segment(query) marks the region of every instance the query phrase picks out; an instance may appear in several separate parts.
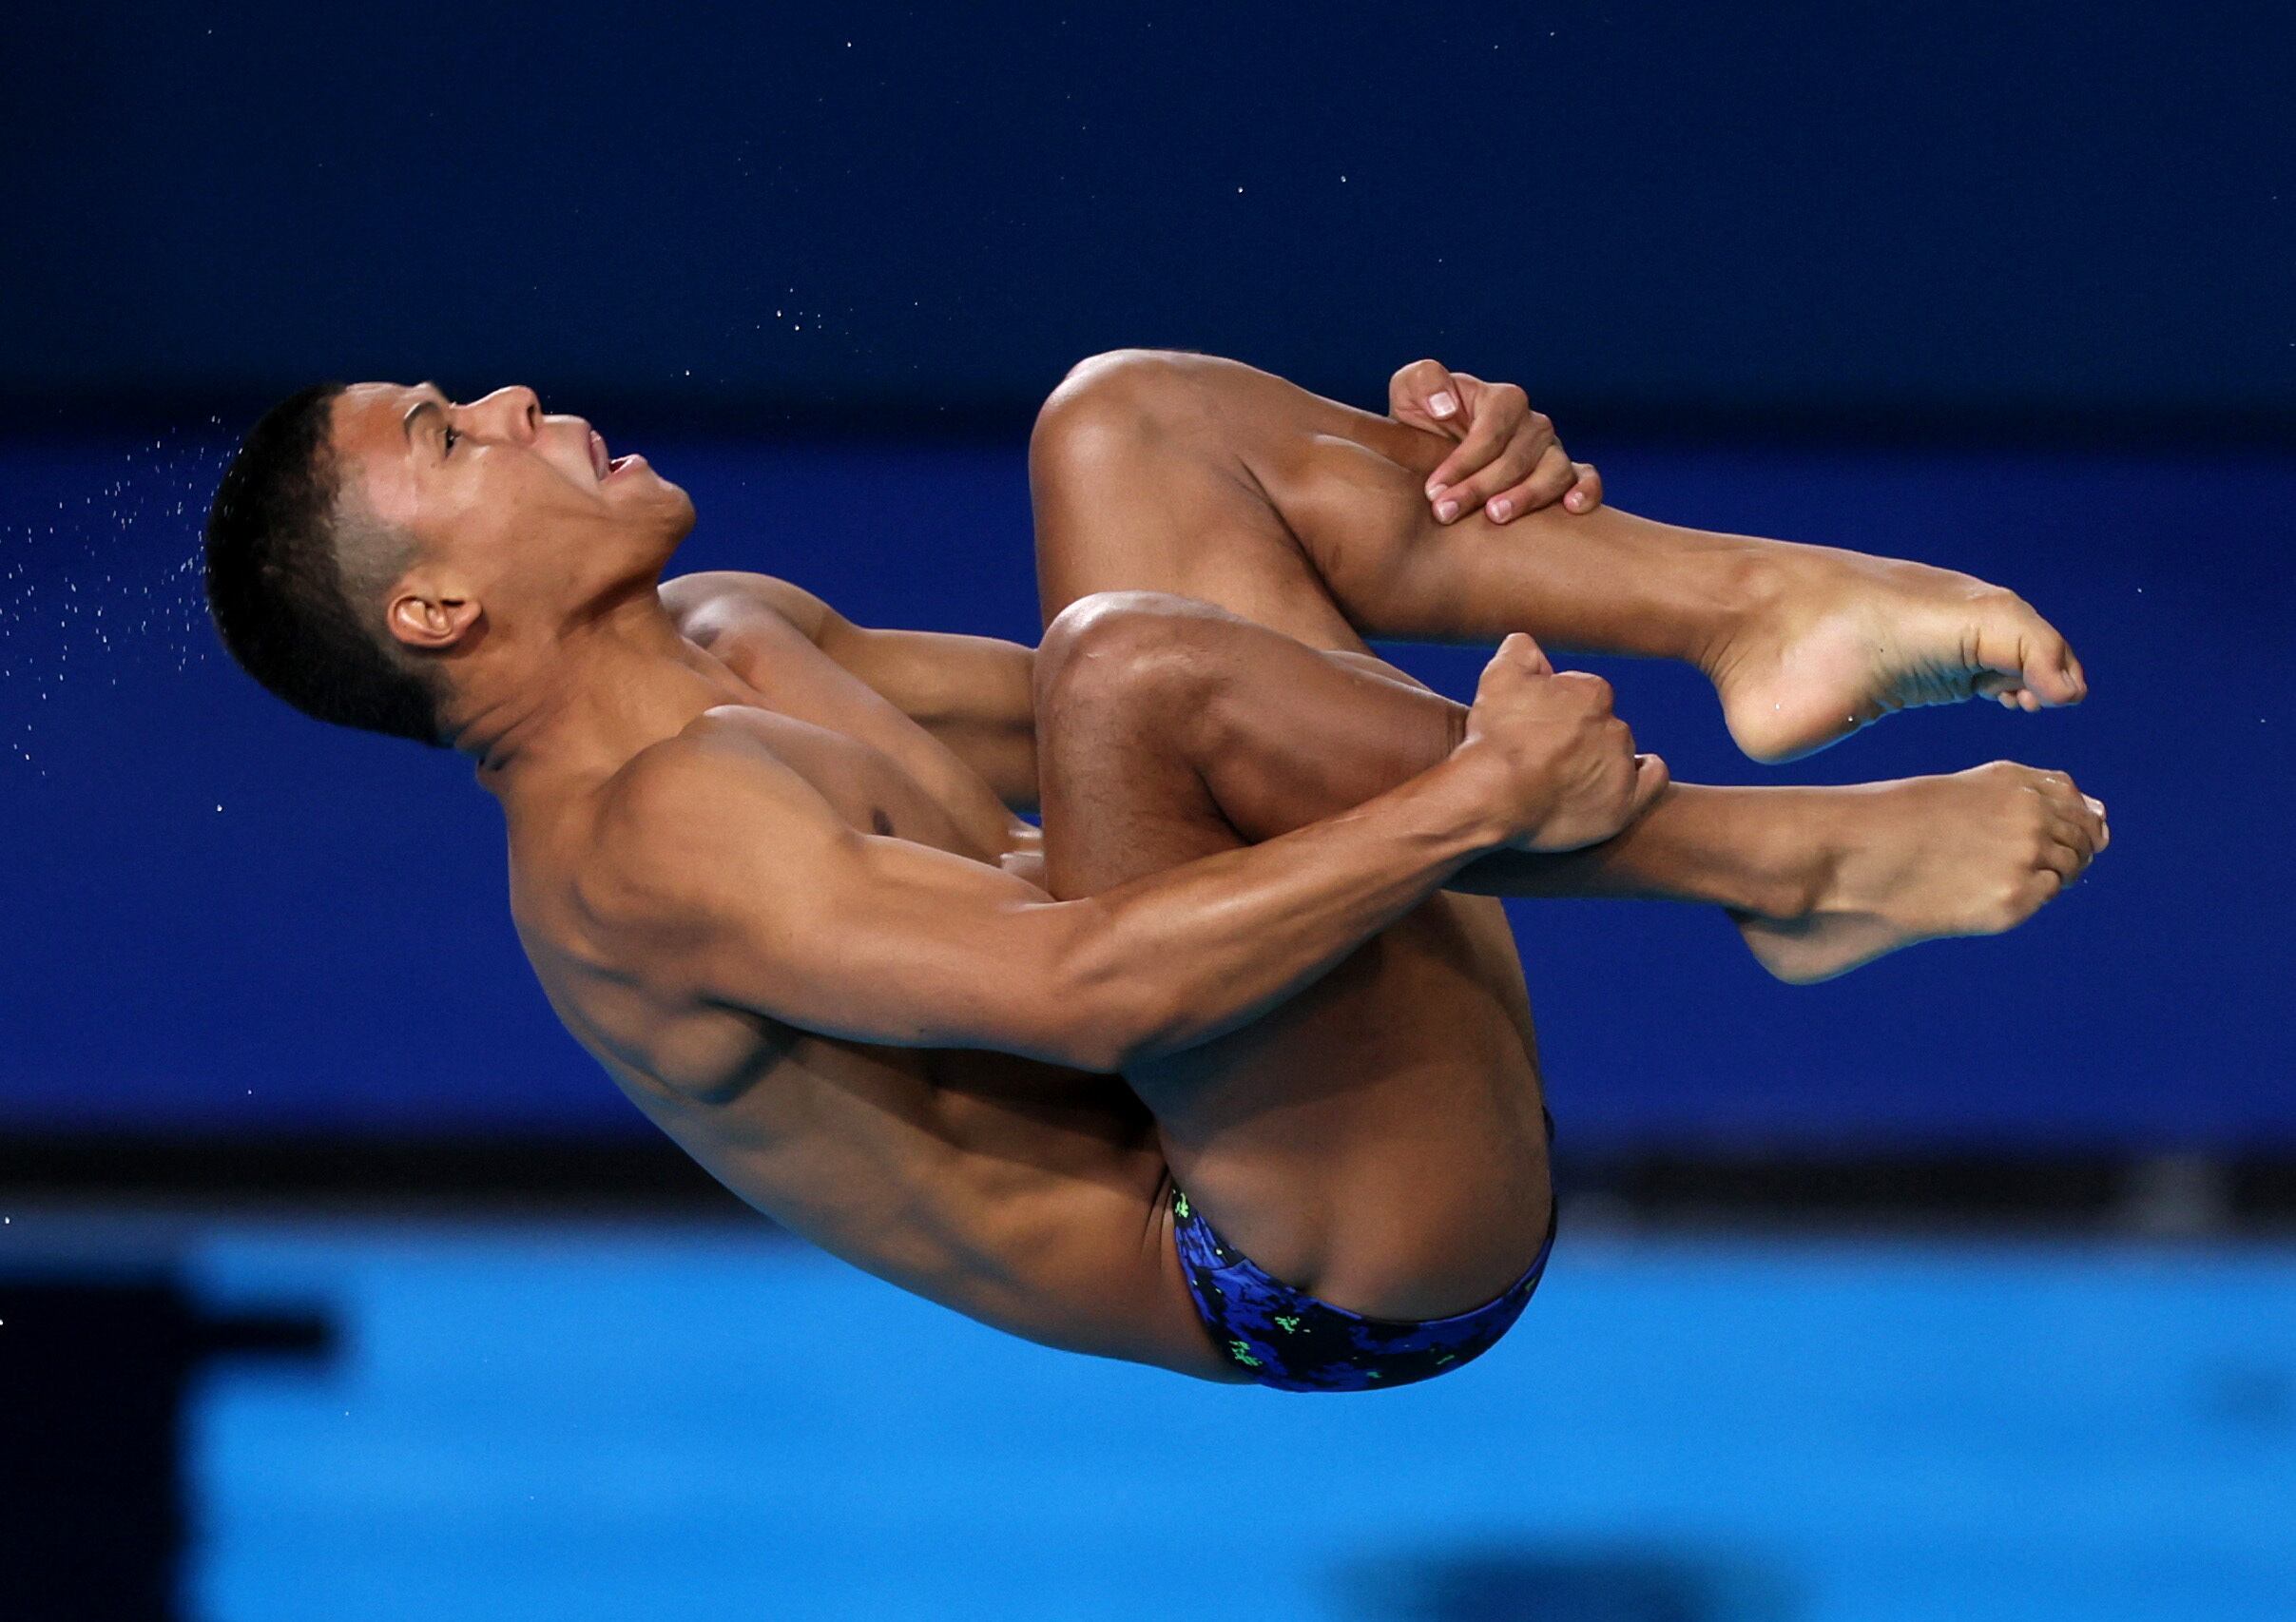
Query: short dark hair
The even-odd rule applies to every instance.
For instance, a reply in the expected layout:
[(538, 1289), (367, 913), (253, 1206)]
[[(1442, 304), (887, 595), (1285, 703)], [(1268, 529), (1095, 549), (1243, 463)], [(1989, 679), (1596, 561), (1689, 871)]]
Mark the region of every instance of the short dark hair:
[(206, 525), (204, 584), (211, 619), (232, 659), (266, 688), (303, 712), (323, 721), (446, 746), (439, 721), (443, 677), (423, 656), (390, 641), (380, 622), (379, 594), (404, 565), (413, 546), (406, 536), (344, 512), (340, 465), (331, 438), (333, 405), (346, 385), (331, 381), (303, 389), (273, 407), (251, 428), (222, 476)]

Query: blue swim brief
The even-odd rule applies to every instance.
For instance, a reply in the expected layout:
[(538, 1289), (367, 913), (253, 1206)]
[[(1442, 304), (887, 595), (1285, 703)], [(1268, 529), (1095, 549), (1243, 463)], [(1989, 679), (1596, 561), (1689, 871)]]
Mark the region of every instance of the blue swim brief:
[[(1176, 1248), (1195, 1304), (1217, 1348), (1259, 1383), (1288, 1391), (1360, 1391), (1413, 1383), (1459, 1367), (1494, 1345), (1521, 1315), (1542, 1275), (1554, 1241), (1556, 1213), (1552, 1202), (1546, 1235), (1529, 1269), (1500, 1296), (1486, 1304), (1449, 1318), (1418, 1322), (1373, 1319), (1323, 1302), (1274, 1278), (1225, 1242), (1177, 1185), (1172, 1190)], [(1545, 1119), (1550, 1145), (1554, 1128), (1550, 1112)]]

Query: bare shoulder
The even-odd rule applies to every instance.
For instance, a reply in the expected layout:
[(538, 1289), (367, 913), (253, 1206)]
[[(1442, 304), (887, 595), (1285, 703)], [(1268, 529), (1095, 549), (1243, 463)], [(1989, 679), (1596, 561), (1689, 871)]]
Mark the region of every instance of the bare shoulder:
[(662, 603), (683, 633), (705, 645), (713, 636), (755, 623), (759, 616), (769, 616), (817, 642), (835, 613), (821, 598), (790, 582), (754, 572), (739, 570), (708, 570), (684, 575), (662, 583), (658, 589)]
[(604, 918), (635, 923), (664, 916), (691, 918), (706, 915), (712, 902), (828, 857), (829, 847), (851, 833), (810, 782), (783, 760), (775, 747), (778, 717), (747, 706), (726, 705), (707, 711), (676, 736), (646, 747), (621, 768), (600, 792), (594, 859), (581, 884), (592, 910)]

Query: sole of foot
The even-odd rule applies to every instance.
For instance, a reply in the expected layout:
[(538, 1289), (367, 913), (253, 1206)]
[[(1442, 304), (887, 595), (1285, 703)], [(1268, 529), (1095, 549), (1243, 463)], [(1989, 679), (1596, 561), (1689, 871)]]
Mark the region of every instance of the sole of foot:
[(1823, 548), (1792, 547), (1772, 559), (1777, 583), (1742, 630), (1726, 641), (1708, 663), (1733, 739), (1754, 760), (1776, 763), (1811, 754), (1896, 710), (1991, 697), (2008, 707), (2033, 711), (2076, 704), (2087, 695), (2085, 674), (2062, 635), (2016, 594), (1955, 571)]

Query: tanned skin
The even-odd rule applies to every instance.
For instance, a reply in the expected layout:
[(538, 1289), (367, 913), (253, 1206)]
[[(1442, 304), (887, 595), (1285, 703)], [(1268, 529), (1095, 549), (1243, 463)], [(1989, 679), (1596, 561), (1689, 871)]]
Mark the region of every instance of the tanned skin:
[[(1739, 737), (1778, 754), (1819, 743), (1829, 722), (1764, 733), (1735, 714), (1783, 670), (1850, 718), (1953, 686), (2072, 703), (2078, 670), (2045, 626), (1985, 629), (2023, 606), (1985, 597), (1940, 632), (1960, 577), (1908, 573), (1880, 616), (1899, 641), (1857, 668), (1828, 640), (1855, 594), (1746, 569), (1744, 623), (1652, 626), (1693, 553), (1777, 545), (1681, 532), (1612, 512), (1515, 392), (1420, 367), (1399, 375), (1394, 418), (1353, 413), (1228, 362), (1135, 355), (1080, 370), (1049, 405), (1032, 454), (1050, 632), (1040, 652), (985, 639), (860, 630), (788, 583), (740, 573), (660, 579), (694, 515), (683, 491), (516, 388), (457, 405), (427, 386), (358, 385), (338, 402), (333, 430), (354, 499), (415, 536), (418, 553), (381, 606), (390, 634), (443, 662), (453, 736), (505, 810), (516, 925), (553, 1008), (641, 1109), (743, 1198), (831, 1251), (920, 1294), (1031, 1339), (1224, 1381), (1173, 1258), (1166, 1196), (1175, 1171), (1235, 1242), (1283, 1278), (1380, 1317), (1438, 1316), (1489, 1299), (1529, 1261), (1548, 1198), (1529, 1012), (1512, 945), (1487, 902), (1437, 889), (1679, 897), (1723, 903), (1774, 971), (1816, 978), (1920, 938), (2009, 927), (2075, 877), (2104, 839), (2101, 811), (2058, 776), (2015, 767), (1851, 790), (1692, 790), (1635, 750), (1598, 680), (1553, 671), (1528, 636), (1506, 643), (1464, 712), (1370, 659), (1357, 633), (1483, 635), (1497, 618), (1582, 646), (1707, 652)], [(1042, 800), (1046, 837), (1013, 813)], [(1452, 513), (1425, 488), (1442, 463)]]

